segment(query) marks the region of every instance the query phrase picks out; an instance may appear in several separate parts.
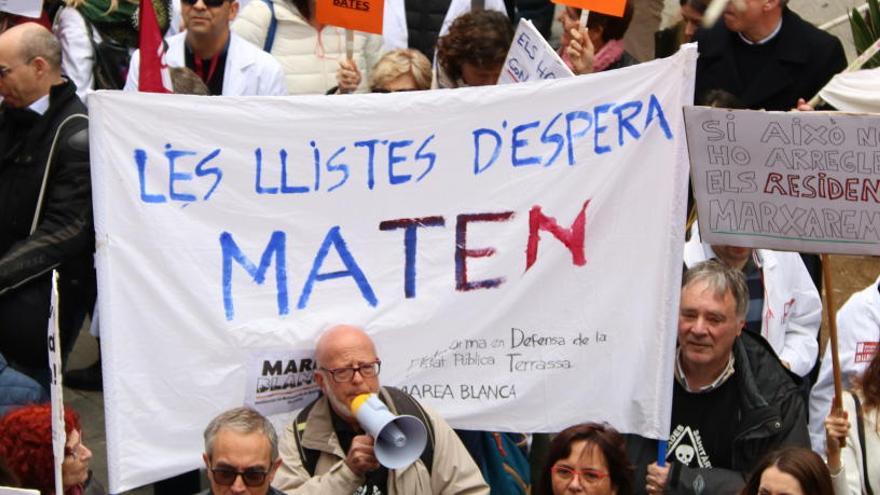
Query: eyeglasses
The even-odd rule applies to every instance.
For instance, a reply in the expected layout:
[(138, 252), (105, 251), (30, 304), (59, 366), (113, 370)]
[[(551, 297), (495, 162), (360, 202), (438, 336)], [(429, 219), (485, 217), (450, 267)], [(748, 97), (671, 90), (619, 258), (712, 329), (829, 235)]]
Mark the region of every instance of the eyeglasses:
[(261, 469), (248, 469), (244, 471), (238, 471), (234, 469), (226, 467), (211, 468), (213, 475), (213, 481), (219, 485), (226, 486), (230, 486), (234, 484), (238, 476), (241, 476), (243, 481), (246, 486), (252, 487), (261, 486), (265, 481), (269, 472)]
[[(219, 7), (223, 5), (227, 0), (201, 0), (206, 7), (213, 8)], [(181, 0), (182, 3), (190, 6), (194, 6), (200, 0)]]
[(5, 79), (13, 70), (23, 66), (29, 65), (33, 61), (34, 57), (33, 57), (20, 64), (10, 67), (0, 66), (0, 79)]
[(355, 367), (337, 368), (335, 369), (319, 368), (323, 371), (330, 373), (336, 383), (345, 383), (350, 381), (353, 379), (355, 372), (359, 372), (363, 378), (371, 378), (377, 376), (380, 371), (381, 361), (377, 359), (375, 362)]
[(576, 470), (566, 466), (554, 466), (550, 469), (558, 478), (564, 481), (569, 481), (576, 476), (579, 476), (581, 480), (587, 484), (595, 484), (610, 476), (608, 473), (592, 469), (588, 469)]

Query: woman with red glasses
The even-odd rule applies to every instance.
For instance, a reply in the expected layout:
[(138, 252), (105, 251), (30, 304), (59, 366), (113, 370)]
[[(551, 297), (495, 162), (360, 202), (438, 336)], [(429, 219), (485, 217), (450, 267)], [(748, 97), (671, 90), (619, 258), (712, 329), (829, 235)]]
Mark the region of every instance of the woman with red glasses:
[(626, 455), (624, 440), (620, 434), (607, 424), (586, 423), (569, 427), (558, 434), (550, 444), (546, 465), (536, 491), (536, 495), (563, 495), (581, 493), (591, 495), (633, 495), (633, 468)]
[[(12, 410), (0, 420), (0, 458), (20, 481), (21, 488), (39, 489), (42, 495), (55, 495), (54, 465), (51, 418), (51, 406), (46, 403), (27, 406)], [(64, 411), (66, 441), (62, 466), (62, 484), (65, 495), (104, 495), (105, 491), (99, 483), (93, 480), (88, 466), (93, 453), (82, 443), (82, 433), (78, 414), (67, 406)]]

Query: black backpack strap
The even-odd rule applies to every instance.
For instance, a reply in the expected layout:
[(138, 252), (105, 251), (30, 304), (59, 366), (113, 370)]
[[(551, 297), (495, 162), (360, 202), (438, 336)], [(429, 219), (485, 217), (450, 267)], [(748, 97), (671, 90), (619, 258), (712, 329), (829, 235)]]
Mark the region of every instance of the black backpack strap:
[(432, 474), (435, 440), (435, 433), (432, 422), (429, 416), (422, 406), (412, 397), (408, 394), (394, 387), (387, 387), (382, 387), (380, 397), (397, 415), (410, 415), (419, 419), (426, 427), (428, 440), (427, 444), (420, 458), (427, 469), (429, 475)]
[(868, 475), (868, 467), (866, 451), (864, 424), (863, 414), (859, 398), (856, 392), (849, 394), (853, 397), (855, 404), (858, 437), (862, 456), (863, 473), (862, 473), (865, 484), (864, 488), (867, 495), (873, 495), (873, 493)]
[(312, 402), (300, 411), (293, 424), (293, 429), (295, 438), (302, 463), (310, 477), (314, 476), (318, 460), (320, 456), (320, 451), (304, 447), (302, 443), (302, 436), (306, 426), (309, 413), (319, 398)]

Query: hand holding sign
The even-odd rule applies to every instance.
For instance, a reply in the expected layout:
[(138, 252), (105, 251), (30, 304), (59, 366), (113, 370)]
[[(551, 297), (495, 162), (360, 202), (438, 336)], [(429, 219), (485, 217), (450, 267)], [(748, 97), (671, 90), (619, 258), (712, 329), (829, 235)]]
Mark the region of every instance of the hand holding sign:
[(592, 73), (594, 69), (595, 48), (588, 34), (587, 28), (583, 25), (573, 28), (570, 32), (571, 41), (566, 49), (566, 53), (569, 58), (573, 72), (578, 75)]
[(340, 67), (336, 75), (338, 86), (338, 92), (343, 94), (352, 93), (356, 90), (360, 83), (362, 78), (361, 73), (356, 64), (351, 58), (346, 58), (348, 59), (339, 62)]

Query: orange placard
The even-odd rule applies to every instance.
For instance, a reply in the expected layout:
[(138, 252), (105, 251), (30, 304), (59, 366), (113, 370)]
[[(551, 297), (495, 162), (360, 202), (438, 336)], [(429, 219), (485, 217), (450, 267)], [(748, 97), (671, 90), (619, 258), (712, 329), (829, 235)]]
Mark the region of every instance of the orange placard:
[(554, 3), (565, 5), (578, 8), (586, 9), (593, 12), (597, 12), (618, 17), (622, 17), (625, 9), (626, 0), (550, 0)]
[(384, 0), (316, 0), (316, 21), (322, 24), (336, 26), (357, 31), (382, 34), (383, 24)]

